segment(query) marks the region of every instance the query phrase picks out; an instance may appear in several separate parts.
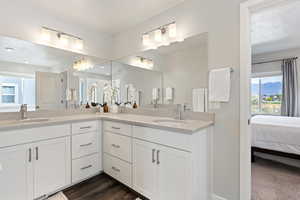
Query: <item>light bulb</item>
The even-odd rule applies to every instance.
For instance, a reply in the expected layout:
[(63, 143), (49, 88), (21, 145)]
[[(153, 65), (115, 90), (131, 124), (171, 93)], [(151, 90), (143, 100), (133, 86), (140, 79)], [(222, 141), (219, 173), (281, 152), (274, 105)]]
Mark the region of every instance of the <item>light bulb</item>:
[(161, 42), (162, 40), (162, 32), (159, 28), (158, 30), (155, 30), (154, 35), (155, 33), (154, 38), (156, 42)]
[(42, 27), (41, 34), (41, 40), (47, 42), (49, 42), (51, 38), (51, 34), (50, 30), (43, 28)]
[(148, 34), (144, 34), (142, 39), (143, 41), (143, 45), (147, 46), (150, 45), (150, 35)]
[(173, 23), (168, 26), (169, 32), (169, 37), (171, 38), (175, 38), (177, 35), (177, 28), (176, 23)]
[(67, 35), (61, 34), (60, 33), (59, 40), (60, 44), (63, 46), (67, 46), (69, 42), (69, 37)]
[(74, 42), (74, 48), (80, 50), (84, 49), (83, 48), (83, 40), (82, 39), (78, 39), (76, 38)]

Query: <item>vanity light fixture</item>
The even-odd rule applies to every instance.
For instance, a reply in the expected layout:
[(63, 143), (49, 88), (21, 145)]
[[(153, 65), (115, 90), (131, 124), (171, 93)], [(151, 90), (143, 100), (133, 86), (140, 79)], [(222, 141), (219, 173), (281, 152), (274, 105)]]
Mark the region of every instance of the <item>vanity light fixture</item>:
[(182, 38), (178, 38), (177, 27), (176, 22), (172, 22), (159, 27), (154, 29), (150, 31), (144, 33), (142, 37), (143, 44), (144, 46), (148, 46), (149, 49), (156, 49), (161, 46), (167, 46), (171, 44), (172, 42), (176, 42), (183, 41), (183, 39)]
[(135, 66), (147, 69), (152, 69), (154, 67), (154, 63), (152, 59), (146, 58), (139, 56), (137, 56), (136, 59), (134, 66), (135, 64)]
[(77, 61), (75, 61), (73, 65), (73, 69), (77, 70), (78, 71), (84, 71), (90, 69), (92, 69), (94, 67), (92, 63), (87, 60), (88, 59), (82, 58), (84, 59), (81, 59)]
[(46, 27), (42, 27), (41, 32), (41, 38), (42, 42), (44, 42), (48, 44), (50, 43), (54, 45), (55, 46), (61, 46), (65, 48), (67, 47), (71, 47), (72, 49), (81, 50), (83, 49), (84, 45), (83, 40), (79, 37), (66, 33), (53, 29)]

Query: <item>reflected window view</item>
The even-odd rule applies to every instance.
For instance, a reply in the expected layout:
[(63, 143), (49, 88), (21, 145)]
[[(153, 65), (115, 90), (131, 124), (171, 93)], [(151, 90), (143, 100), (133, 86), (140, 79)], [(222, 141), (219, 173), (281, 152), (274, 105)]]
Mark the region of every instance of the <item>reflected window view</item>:
[(35, 110), (35, 79), (33, 78), (27, 77), (23, 77), (7, 75), (1, 75), (0, 78), (0, 108), (2, 112), (14, 112), (19, 111), (20, 105), (23, 104), (27, 104), (28, 106), (28, 110)]
[(278, 76), (274, 76), (262, 77), (252, 78), (251, 81), (251, 93), (252, 91), (251, 100), (251, 108), (252, 114), (260, 114), (279, 115), (281, 114), (281, 110), (282, 90), (282, 76), (280, 75)]

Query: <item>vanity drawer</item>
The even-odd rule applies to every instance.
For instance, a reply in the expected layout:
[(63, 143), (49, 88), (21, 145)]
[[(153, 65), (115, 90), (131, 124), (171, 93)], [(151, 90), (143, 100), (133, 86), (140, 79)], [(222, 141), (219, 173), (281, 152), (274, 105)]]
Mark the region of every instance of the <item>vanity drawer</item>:
[(78, 159), (72, 161), (72, 183), (75, 183), (90, 177), (98, 173), (99, 171), (99, 153), (89, 156)]
[(132, 131), (131, 125), (115, 122), (108, 121), (104, 121), (104, 122), (103, 126), (105, 131), (109, 131), (120, 134), (124, 135), (131, 136), (131, 129)]
[(73, 136), (72, 137), (72, 157), (73, 159), (99, 152), (98, 145), (97, 132), (88, 132), (90, 133), (81, 134)]
[(132, 162), (132, 157), (131, 159), (132, 151), (131, 149), (132, 145), (132, 139), (129, 137), (112, 133), (108, 132), (104, 132), (104, 140), (103, 138), (104, 144), (104, 152), (108, 153), (121, 159), (130, 162)]
[(124, 161), (120, 160), (105, 153), (103, 158), (104, 160), (103, 167), (104, 165), (104, 172), (108, 174), (119, 181), (126, 185), (130, 187), (132, 187), (132, 170), (131, 172), (132, 167), (130, 164)]
[(77, 134), (89, 132), (94, 131), (96, 131), (98, 127), (97, 124), (98, 126), (98, 121), (88, 121), (84, 122), (74, 123), (72, 125), (72, 134)]

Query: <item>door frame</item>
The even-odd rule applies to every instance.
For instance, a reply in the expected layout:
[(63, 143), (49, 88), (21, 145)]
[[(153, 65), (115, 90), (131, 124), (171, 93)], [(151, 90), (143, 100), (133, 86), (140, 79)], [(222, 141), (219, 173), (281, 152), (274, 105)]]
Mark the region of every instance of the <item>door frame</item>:
[(240, 199), (247, 200), (251, 200), (251, 134), (250, 127), (248, 121), (250, 118), (250, 88), (251, 66), (251, 35), (251, 24), (250, 20), (251, 14), (254, 11), (268, 7), (282, 4), (282, 5), (300, 0), (248, 0), (240, 4)]

